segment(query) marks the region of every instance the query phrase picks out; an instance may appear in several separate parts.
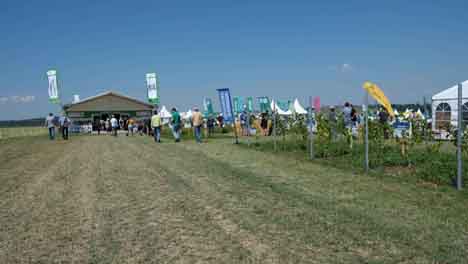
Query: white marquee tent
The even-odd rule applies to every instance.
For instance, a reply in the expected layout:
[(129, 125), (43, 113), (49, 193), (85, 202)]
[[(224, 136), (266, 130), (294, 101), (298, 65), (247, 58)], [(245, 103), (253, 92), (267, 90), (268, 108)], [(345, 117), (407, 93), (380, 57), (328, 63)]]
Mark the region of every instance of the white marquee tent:
[[(445, 130), (449, 123), (450, 125), (457, 127), (458, 117), (457, 112), (458, 110), (458, 84), (436, 94), (432, 98), (432, 130)], [(464, 105), (463, 110), (463, 119), (468, 120), (468, 80), (462, 83), (462, 104)]]
[(296, 98), (293, 105), (294, 105), (294, 111), (298, 114), (306, 114), (308, 113), (302, 106), (297, 98)]
[(167, 109), (166, 106), (162, 106), (161, 111), (160, 109), (160, 114), (161, 118), (165, 119), (167, 118), (171, 118), (171, 114), (170, 113)]

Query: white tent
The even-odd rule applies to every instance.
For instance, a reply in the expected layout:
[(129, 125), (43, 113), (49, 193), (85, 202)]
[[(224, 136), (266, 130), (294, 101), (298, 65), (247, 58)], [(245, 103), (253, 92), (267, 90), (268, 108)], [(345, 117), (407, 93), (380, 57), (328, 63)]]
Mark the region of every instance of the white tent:
[(308, 113), (302, 106), (297, 98), (296, 98), (293, 105), (294, 107), (294, 111), (298, 114), (306, 114)]
[(273, 99), (270, 106), (272, 111), (275, 112), (275, 111), (280, 115), (292, 115), (292, 111), (290, 110), (284, 111), (280, 108), (279, 107)]
[(425, 117), (421, 110), (418, 108), (417, 112), (415, 114), (418, 118), (425, 119)]
[(188, 110), (188, 111), (184, 113), (183, 118), (187, 120), (191, 118), (193, 114), (192, 111), (193, 110)]
[(401, 115), (399, 113), (395, 108), (394, 113), (394, 115), (397, 116)]
[[(458, 118), (457, 112), (458, 110), (458, 84), (436, 94), (432, 98), (432, 130), (443, 130), (449, 124), (455, 127), (457, 126)], [(462, 83), (462, 103), (468, 108), (468, 80), (463, 82)]]
[(162, 106), (161, 110), (160, 111), (160, 115), (162, 119), (164, 119), (171, 118), (171, 114), (170, 113), (167, 109), (166, 106)]

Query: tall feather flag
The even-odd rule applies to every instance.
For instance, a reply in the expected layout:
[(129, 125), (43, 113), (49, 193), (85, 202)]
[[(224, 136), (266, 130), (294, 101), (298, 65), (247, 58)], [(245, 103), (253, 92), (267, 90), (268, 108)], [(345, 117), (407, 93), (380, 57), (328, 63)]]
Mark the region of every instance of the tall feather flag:
[(147, 73), (146, 76), (146, 82), (148, 98), (148, 101), (153, 104), (159, 104), (160, 99), (159, 96), (159, 76), (155, 73)]
[(48, 72), (47, 70), (48, 84), (48, 88), (49, 100), (51, 103), (58, 104), (60, 103), (58, 87), (57, 72), (56, 70), (49, 70)]
[(380, 104), (386, 109), (390, 116), (394, 117), (394, 112), (393, 110), (390, 102), (381, 89), (375, 84), (371, 82), (368, 81), (363, 84), (363, 88)]

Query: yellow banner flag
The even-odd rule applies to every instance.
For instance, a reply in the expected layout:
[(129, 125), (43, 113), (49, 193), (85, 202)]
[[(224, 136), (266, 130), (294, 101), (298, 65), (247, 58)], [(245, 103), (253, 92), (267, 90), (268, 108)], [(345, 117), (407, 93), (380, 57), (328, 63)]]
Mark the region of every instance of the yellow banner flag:
[(390, 102), (384, 94), (382, 90), (375, 84), (371, 82), (364, 82), (363, 87), (377, 102), (383, 106), (392, 117), (394, 117), (394, 112), (393, 110)]

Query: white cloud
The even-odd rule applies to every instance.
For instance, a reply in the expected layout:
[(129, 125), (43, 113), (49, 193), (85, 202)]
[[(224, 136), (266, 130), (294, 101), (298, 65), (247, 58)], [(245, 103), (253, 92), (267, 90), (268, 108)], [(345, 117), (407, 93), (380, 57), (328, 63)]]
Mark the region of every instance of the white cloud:
[(11, 96), (7, 97), (3, 96), (0, 96), (0, 104), (11, 103), (29, 103), (35, 101), (35, 96), (30, 95), (26, 96), (18, 96), (14, 95), (16, 96)]
[(350, 72), (354, 70), (354, 66), (349, 63), (341, 63), (343, 64), (328, 67), (329, 70), (335, 71), (343, 73)]
[(353, 70), (353, 69), (352, 65), (347, 63), (343, 63), (340, 67), (340, 71), (343, 72), (348, 72)]

